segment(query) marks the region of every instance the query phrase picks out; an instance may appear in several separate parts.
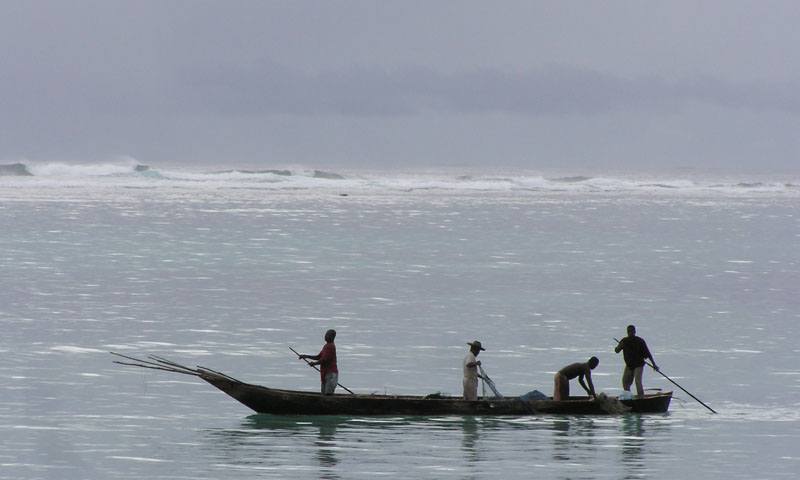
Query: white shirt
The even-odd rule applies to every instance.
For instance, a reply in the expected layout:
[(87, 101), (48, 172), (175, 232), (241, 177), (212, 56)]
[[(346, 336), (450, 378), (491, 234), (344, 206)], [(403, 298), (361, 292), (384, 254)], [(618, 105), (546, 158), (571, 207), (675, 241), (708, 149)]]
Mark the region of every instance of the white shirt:
[(476, 358), (475, 356), (470, 350), (464, 358), (463, 363), (463, 374), (465, 378), (471, 378), (477, 380), (478, 377), (477, 366), (468, 367), (467, 365), (471, 363), (476, 363)]

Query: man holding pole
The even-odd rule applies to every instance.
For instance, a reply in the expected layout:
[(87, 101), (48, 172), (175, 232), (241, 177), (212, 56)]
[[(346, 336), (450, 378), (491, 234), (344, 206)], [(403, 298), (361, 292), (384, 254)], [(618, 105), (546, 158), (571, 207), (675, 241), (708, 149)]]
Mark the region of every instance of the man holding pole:
[(324, 337), (326, 342), (319, 354), (315, 355), (298, 355), (302, 359), (311, 359), (315, 362), (308, 362), (309, 366), (320, 365), (321, 385), (321, 393), (324, 395), (332, 395), (338, 383), (338, 370), (336, 352), (334, 341), (336, 334), (335, 330), (331, 329), (326, 332)]
[(625, 367), (622, 379), (622, 384), (625, 391), (630, 392), (630, 388), (635, 379), (637, 391), (637, 396), (641, 399), (644, 395), (644, 390), (642, 380), (643, 367), (646, 363), (646, 359), (650, 358), (653, 370), (660, 371), (653, 358), (644, 339), (640, 337), (636, 336), (636, 330), (634, 325), (627, 326), (627, 337), (623, 338), (618, 344), (615, 349), (615, 353), (622, 351), (625, 363)]

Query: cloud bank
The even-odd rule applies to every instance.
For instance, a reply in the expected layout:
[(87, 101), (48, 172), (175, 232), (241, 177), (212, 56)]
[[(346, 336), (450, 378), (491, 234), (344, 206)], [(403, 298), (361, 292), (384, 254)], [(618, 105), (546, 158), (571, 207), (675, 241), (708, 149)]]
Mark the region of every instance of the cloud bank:
[(159, 83), (103, 75), (88, 77), (77, 71), (46, 75), (47, 81), (29, 83), (12, 75), (0, 79), (0, 88), (7, 92), (2, 105), (3, 110), (50, 112), (98, 112), (118, 114), (216, 114), (228, 116), (269, 115), (273, 114), (367, 116), (419, 115), (429, 112), (475, 114), (496, 113), (537, 116), (574, 114), (595, 115), (624, 110), (674, 110), (692, 102), (723, 108), (796, 114), (800, 111), (800, 82), (767, 83), (763, 81), (736, 84), (714, 77), (672, 80), (652, 76), (632, 78), (566, 65), (549, 65), (534, 71), (522, 72), (485, 68), (446, 74), (426, 68), (389, 71), (375, 67), (310, 73), (297, 71), (268, 60), (256, 62), (245, 67), (232, 65), (188, 68), (165, 75)]

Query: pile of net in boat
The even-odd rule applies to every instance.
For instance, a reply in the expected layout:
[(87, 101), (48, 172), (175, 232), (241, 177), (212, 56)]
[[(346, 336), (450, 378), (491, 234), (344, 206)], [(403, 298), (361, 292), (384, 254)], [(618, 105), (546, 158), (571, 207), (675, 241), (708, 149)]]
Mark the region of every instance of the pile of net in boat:
[(630, 412), (631, 408), (621, 403), (618, 398), (606, 395), (604, 392), (601, 392), (596, 398), (602, 409), (608, 413), (613, 414), (624, 414)]
[(534, 390), (520, 396), (520, 399), (525, 402), (530, 402), (536, 400), (551, 400), (547, 395), (543, 393), (538, 390)]

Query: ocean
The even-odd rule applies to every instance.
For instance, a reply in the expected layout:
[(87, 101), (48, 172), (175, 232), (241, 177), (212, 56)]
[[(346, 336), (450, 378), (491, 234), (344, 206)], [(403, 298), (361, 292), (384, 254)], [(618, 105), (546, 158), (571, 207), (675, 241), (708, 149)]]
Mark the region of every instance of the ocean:
[[(0, 479), (403, 478), (551, 478), (556, 479), (795, 478), (800, 465), (800, 175), (681, 171), (647, 174), (517, 171), (446, 168), (411, 171), (150, 167), (122, 162), (104, 165), (30, 164), (0, 170), (0, 473)], [(479, 358), (503, 395), (519, 395), (536, 389), (552, 395), (554, 371), (596, 355), (601, 361), (593, 376), (596, 390), (619, 396), (623, 361), (612, 349), (630, 323), (646, 339), (662, 372), (720, 413), (713, 414), (650, 368), (644, 374), (645, 388), (676, 391), (669, 413), (656, 415), (484, 417), (334, 417), (258, 415), (197, 378), (116, 365), (110, 351), (136, 356), (159, 355), (183, 364), (210, 367), (253, 384), (316, 391), (320, 377), (288, 349), (317, 354), (327, 328), (335, 328), (341, 384), (358, 393), (461, 394), (461, 361), (473, 339), (487, 347)]]

